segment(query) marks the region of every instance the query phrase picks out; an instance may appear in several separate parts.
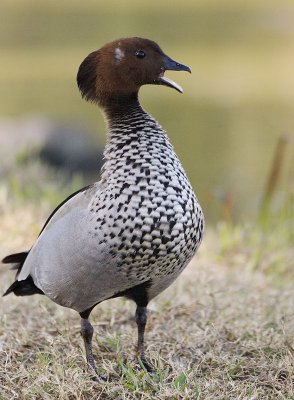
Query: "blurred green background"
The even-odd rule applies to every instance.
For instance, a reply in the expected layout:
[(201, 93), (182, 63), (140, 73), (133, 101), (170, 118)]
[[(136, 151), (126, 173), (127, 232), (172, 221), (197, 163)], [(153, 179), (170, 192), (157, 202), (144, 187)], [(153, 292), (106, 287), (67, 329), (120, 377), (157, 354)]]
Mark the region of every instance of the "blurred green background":
[(177, 73), (166, 74), (184, 87), (184, 95), (163, 87), (144, 87), (140, 92), (142, 105), (155, 117), (166, 130), (192, 182), (209, 221), (215, 221), (223, 216), (224, 203), (229, 203), (229, 212), (235, 220), (244, 220), (256, 215), (268, 177), (278, 139), (283, 134), (289, 136), (279, 184), (275, 189), (274, 207), (281, 207), (293, 186), (294, 64), (294, 0), (275, 1), (271, 0), (218, 0), (184, 0), (173, 3), (169, 0), (121, 1), (33, 0), (1, 0), (0, 35), (1, 51), (0, 74), (0, 118), (16, 118), (28, 114), (41, 114), (54, 119), (81, 121), (97, 132), (100, 142), (105, 142), (105, 128), (101, 114), (96, 108), (81, 99), (75, 81), (78, 66), (86, 55), (111, 40), (119, 37), (140, 36), (155, 40), (169, 56), (190, 66), (193, 74)]

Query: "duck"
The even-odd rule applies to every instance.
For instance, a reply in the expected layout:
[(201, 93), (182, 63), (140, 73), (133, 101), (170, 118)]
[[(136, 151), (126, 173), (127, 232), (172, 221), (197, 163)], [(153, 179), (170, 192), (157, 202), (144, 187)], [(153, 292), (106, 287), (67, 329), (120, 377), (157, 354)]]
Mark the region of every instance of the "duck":
[(150, 301), (172, 284), (181, 273), (195, 254), (202, 240), (204, 229), (204, 217), (203, 212), (182, 165), (166, 133), (156, 120), (141, 107), (138, 92), (143, 85), (162, 85), (183, 93), (182, 87), (166, 76), (165, 71), (192, 71), (189, 67), (168, 57), (155, 41), (139, 37), (117, 39), (90, 53), (82, 62), (77, 72), (77, 84), (83, 98), (99, 107), (104, 114), (108, 131), (100, 180), (77, 191), (62, 202), (50, 215), (30, 250), (9, 255), (1, 261), (16, 270), (15, 280), (3, 295), (13, 293), (17, 296), (44, 295), (57, 304), (77, 311), (81, 319), (81, 333), (84, 343), (88, 368), (96, 375), (97, 370), (92, 348), (93, 326), (88, 318), (93, 308), (105, 300), (122, 297), (132, 300), (136, 304), (135, 319), (137, 326), (137, 353), (139, 364), (149, 372), (154, 370), (146, 358), (144, 334), (147, 321), (147, 307)]

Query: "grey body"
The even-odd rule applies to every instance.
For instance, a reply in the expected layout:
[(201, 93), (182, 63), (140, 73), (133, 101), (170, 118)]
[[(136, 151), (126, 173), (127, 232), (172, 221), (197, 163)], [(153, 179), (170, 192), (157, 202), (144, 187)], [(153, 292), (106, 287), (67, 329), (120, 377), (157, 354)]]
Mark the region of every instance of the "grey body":
[(17, 279), (22, 281), (31, 275), (36, 286), (55, 302), (81, 312), (100, 302), (128, 289), (149, 281), (148, 298), (150, 300), (171, 284), (182, 271), (195, 253), (201, 241), (204, 222), (202, 211), (184, 171), (165, 133), (153, 118), (141, 109), (136, 109), (124, 118), (112, 119), (108, 139), (104, 154), (105, 160), (101, 181), (74, 196), (55, 213), (32, 248)]

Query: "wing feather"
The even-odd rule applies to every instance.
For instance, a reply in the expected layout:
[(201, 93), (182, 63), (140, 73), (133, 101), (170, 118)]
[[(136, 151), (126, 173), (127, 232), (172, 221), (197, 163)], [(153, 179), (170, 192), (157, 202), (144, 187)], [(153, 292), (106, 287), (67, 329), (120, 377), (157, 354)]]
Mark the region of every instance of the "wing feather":
[[(82, 206), (88, 203), (93, 193), (93, 191), (97, 190), (97, 182), (96, 184), (92, 184), (82, 188), (69, 196), (61, 203), (59, 204), (49, 216), (39, 234), (39, 237), (50, 224), (56, 222), (60, 218), (65, 215), (69, 212), (74, 208), (78, 206)], [(18, 276), (21, 270), (30, 251), (30, 250), (12, 254), (11, 254), (3, 258), (2, 261), (3, 264), (12, 264), (11, 269), (17, 269), (16, 277)]]

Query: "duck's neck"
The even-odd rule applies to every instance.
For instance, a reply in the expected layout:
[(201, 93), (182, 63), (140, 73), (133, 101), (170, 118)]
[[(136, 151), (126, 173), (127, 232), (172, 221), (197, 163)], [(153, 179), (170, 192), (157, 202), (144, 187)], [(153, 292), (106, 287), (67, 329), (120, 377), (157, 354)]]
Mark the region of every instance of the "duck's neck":
[(124, 103), (124, 107), (113, 107), (105, 109), (106, 115), (108, 122), (108, 133), (107, 142), (104, 153), (105, 163), (103, 168), (102, 181), (121, 181), (125, 170), (129, 179), (136, 169), (148, 168), (148, 164), (156, 164), (158, 169), (161, 164), (161, 157), (164, 164), (178, 162), (177, 158), (170, 143), (166, 134), (158, 123), (146, 112), (142, 108), (139, 103), (138, 99), (134, 99), (129, 104)]
[(138, 98), (138, 93), (134, 93), (126, 95), (120, 94), (121, 95), (116, 94), (112, 96), (101, 96), (99, 103), (105, 114), (106, 119), (109, 127), (111, 129), (112, 124), (119, 120), (123, 119), (129, 114), (135, 111), (143, 111), (140, 105)]
[(131, 96), (121, 96), (108, 99), (108, 104), (103, 106), (108, 126), (108, 134), (106, 150), (107, 152), (107, 146), (119, 139), (120, 142), (128, 142), (130, 138), (138, 138), (138, 140), (143, 137), (146, 132), (150, 133), (152, 131), (154, 135), (162, 135), (166, 136), (165, 133), (155, 119), (151, 115), (144, 111), (139, 102), (137, 93)]

